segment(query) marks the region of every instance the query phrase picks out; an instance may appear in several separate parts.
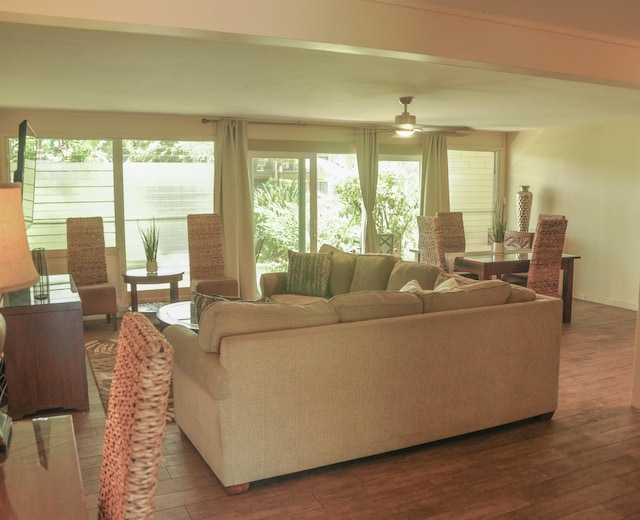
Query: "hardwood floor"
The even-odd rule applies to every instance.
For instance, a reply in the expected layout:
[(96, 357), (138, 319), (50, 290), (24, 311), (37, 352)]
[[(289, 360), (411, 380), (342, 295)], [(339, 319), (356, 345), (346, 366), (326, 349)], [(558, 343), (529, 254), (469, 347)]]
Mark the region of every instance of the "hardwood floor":
[[(402, 451), (253, 483), (247, 494), (227, 496), (219, 482), (174, 423), (167, 426), (157, 500), (157, 520), (257, 519), (298, 520), (351, 519), (391, 520), (492, 519), (509, 520), (532, 519), (601, 520), (640, 519), (640, 413), (630, 407), (636, 312), (575, 300), (572, 323), (563, 325), (559, 405), (552, 421), (529, 421)], [(80, 461), (90, 518), (95, 518), (102, 439), (105, 418), (90, 370), (90, 412), (74, 414)], [(109, 324), (86, 323), (84, 337), (88, 340), (110, 336)]]

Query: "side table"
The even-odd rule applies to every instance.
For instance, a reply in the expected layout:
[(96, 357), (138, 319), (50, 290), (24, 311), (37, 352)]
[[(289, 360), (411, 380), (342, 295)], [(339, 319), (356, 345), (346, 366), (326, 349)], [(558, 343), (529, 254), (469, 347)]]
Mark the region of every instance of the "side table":
[(166, 283), (170, 284), (170, 303), (178, 302), (178, 283), (183, 277), (184, 272), (168, 269), (159, 269), (157, 273), (149, 273), (144, 269), (127, 270), (123, 275), (124, 282), (131, 285), (131, 311), (138, 312), (138, 303), (137, 284), (145, 284), (152, 285)]
[(183, 302), (172, 303), (163, 306), (159, 308), (156, 314), (157, 318), (163, 326), (178, 324), (186, 327), (192, 330), (199, 331), (199, 326), (195, 317), (195, 309), (192, 301), (181, 301)]

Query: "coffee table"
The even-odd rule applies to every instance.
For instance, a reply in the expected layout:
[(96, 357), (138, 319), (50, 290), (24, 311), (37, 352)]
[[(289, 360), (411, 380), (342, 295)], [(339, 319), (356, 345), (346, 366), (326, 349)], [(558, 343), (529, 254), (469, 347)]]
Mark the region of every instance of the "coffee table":
[(158, 309), (156, 316), (163, 326), (172, 325), (181, 325), (196, 331), (200, 329), (196, 319), (195, 312), (195, 304), (191, 301), (180, 301), (182, 302), (171, 303), (163, 306)]

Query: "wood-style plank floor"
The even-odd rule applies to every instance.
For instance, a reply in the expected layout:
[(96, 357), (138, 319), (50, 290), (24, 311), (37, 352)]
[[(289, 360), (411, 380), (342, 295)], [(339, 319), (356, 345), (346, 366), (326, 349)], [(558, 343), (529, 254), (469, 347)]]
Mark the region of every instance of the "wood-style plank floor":
[[(572, 323), (563, 325), (559, 406), (552, 421), (530, 421), (392, 453), (251, 484), (249, 493), (228, 497), (219, 482), (175, 424), (167, 425), (157, 499), (157, 520), (257, 519), (298, 520), (351, 519), (389, 520), (496, 519), (504, 520), (535, 519), (597, 520), (640, 519), (640, 413), (630, 407), (636, 312), (587, 302), (574, 301)], [(81, 468), (91, 519), (95, 517), (105, 416), (89, 369), (91, 412), (74, 414)], [(109, 325), (87, 321), (84, 334), (87, 340), (112, 336)]]

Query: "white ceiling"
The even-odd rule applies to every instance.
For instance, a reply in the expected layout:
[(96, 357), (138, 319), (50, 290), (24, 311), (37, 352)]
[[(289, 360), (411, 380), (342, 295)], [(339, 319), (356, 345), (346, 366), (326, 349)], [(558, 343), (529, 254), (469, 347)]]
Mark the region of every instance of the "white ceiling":
[[(391, 123), (402, 107), (396, 102), (400, 95), (415, 95), (410, 111), (421, 124), (470, 126), (479, 129), (507, 131), (625, 119), (640, 117), (640, 90), (401, 59), (244, 43), (230, 43), (199, 39), (7, 23), (0, 23), (0, 108), (27, 108), (155, 113), (269, 119), (382, 123)], [(640, 0), (430, 0), (454, 7), (475, 8), (480, 4), (483, 11), (549, 23), (640, 41)]]

